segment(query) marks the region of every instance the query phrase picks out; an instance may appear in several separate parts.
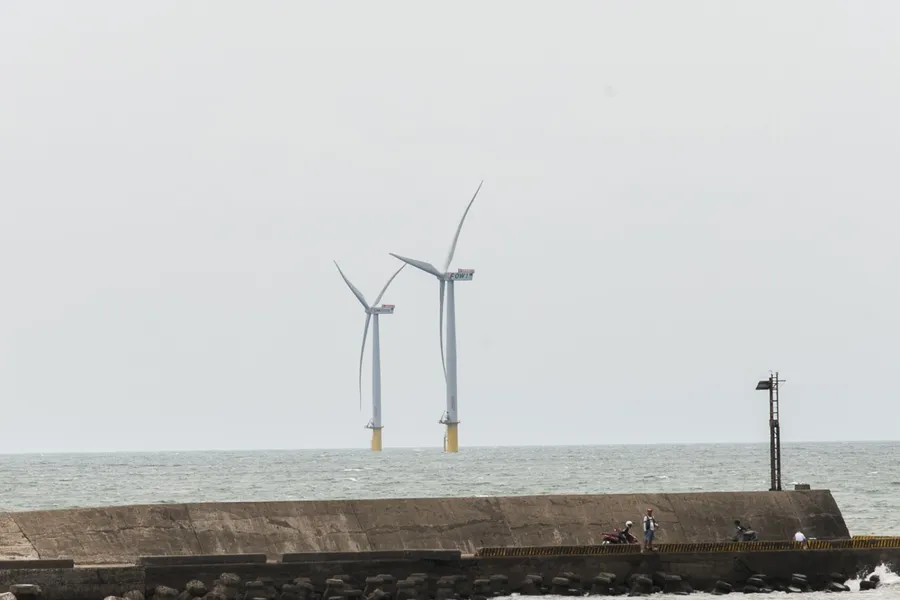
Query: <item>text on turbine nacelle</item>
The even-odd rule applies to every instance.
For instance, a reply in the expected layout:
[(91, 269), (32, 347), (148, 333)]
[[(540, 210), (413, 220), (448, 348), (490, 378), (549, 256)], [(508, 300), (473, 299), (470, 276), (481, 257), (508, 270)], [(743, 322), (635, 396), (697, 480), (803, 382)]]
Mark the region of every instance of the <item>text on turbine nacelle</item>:
[(448, 279), (455, 281), (469, 281), (473, 280), (474, 274), (474, 269), (459, 269), (454, 273), (447, 273)]

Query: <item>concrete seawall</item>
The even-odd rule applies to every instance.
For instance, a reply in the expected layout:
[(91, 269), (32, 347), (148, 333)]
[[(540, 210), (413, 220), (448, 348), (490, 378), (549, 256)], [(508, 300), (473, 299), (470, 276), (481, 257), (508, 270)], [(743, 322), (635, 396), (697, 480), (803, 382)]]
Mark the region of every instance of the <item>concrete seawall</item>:
[(846, 538), (850, 536), (837, 504), (828, 490), (779, 492), (729, 492), (682, 494), (649, 494), (544, 496), (227, 503), (123, 506), (0, 514), (0, 559), (43, 559), (70, 558), (80, 565), (134, 564), (139, 556), (258, 553), (274, 558), (286, 553), (368, 551), (410, 549), (456, 549), (469, 554), (482, 546), (595, 545), (601, 543), (601, 534), (631, 519), (637, 523), (647, 507), (652, 507), (660, 523), (659, 542), (690, 543), (724, 541), (732, 534), (734, 518), (750, 523), (765, 540), (788, 540), (797, 529), (817, 538)]

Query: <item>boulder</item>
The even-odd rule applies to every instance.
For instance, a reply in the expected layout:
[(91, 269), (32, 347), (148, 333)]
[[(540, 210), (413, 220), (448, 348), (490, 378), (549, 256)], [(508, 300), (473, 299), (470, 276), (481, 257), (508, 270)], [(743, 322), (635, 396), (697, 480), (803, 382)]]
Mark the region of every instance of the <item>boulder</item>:
[(136, 590), (130, 590), (123, 595), (124, 600), (145, 600), (145, 597), (142, 591)]
[(368, 597), (370, 595), (377, 589), (380, 589), (383, 584), (382, 580), (376, 576), (370, 576), (365, 578), (365, 585), (363, 590), (363, 594)]
[(733, 590), (733, 586), (726, 582), (720, 580), (715, 583), (714, 590), (721, 594), (730, 594)]
[(286, 584), (282, 586), (281, 593), (281, 600), (301, 600), (305, 595), (305, 591), (301, 590), (296, 584)]
[(185, 587), (185, 591), (189, 598), (198, 598), (206, 595), (208, 591), (206, 585), (202, 581), (196, 580), (192, 580), (187, 583)]
[(341, 597), (340, 592), (346, 587), (344, 581), (340, 579), (328, 578), (330, 579), (326, 579), (325, 586), (322, 596), (323, 600), (334, 597)]
[(493, 596), (504, 596), (509, 595), (508, 586), (508, 576), (500, 574), (496, 574), (489, 577), (490, 585), (490, 589)]
[(535, 576), (527, 575), (524, 580), (518, 591), (519, 594), (525, 596), (538, 596), (543, 594), (540, 583), (540, 577), (535, 578)]
[(244, 596), (245, 600), (269, 600), (266, 588), (264, 583), (257, 580), (246, 582), (244, 586)]
[(241, 588), (242, 580), (239, 575), (232, 573), (225, 572), (220, 575), (217, 581), (223, 585), (228, 587), (232, 587)]
[(179, 592), (176, 590), (166, 586), (160, 585), (155, 588), (153, 596), (154, 600), (174, 600), (178, 598)]
[(435, 600), (453, 600), (458, 596), (456, 592), (456, 579), (451, 577), (442, 577), (437, 580), (436, 587)]
[(804, 574), (793, 574), (790, 581), (789, 588), (795, 588), (802, 592), (809, 591), (810, 587), (807, 578)]
[(653, 582), (651, 578), (645, 575), (637, 575), (631, 578), (631, 584), (630, 595), (647, 595), (653, 593)]
[(612, 579), (606, 574), (602, 574), (594, 577), (590, 592), (591, 595), (611, 595), (615, 592), (613, 588), (614, 582), (614, 578)]
[(236, 600), (242, 591), (243, 586), (241, 578), (237, 575), (233, 573), (222, 573), (214, 583), (212, 593), (225, 598), (227, 600)]
[(33, 600), (41, 597), (42, 593), (40, 586), (33, 584), (14, 584), (9, 587), (9, 592), (13, 594), (18, 600)]
[(682, 590), (682, 581), (681, 576), (669, 574), (662, 572), (655, 572), (652, 578), (654, 586), (664, 592), (673, 594)]
[(419, 583), (416, 580), (404, 579), (396, 582), (396, 600), (416, 600), (419, 595), (417, 588)]
[(315, 591), (314, 586), (308, 578), (298, 577), (293, 581), (294, 591), (297, 593), (301, 600), (308, 600), (314, 597)]
[(545, 592), (544, 579), (542, 575), (538, 574), (530, 574), (526, 576), (526, 581), (530, 581), (542, 594)]

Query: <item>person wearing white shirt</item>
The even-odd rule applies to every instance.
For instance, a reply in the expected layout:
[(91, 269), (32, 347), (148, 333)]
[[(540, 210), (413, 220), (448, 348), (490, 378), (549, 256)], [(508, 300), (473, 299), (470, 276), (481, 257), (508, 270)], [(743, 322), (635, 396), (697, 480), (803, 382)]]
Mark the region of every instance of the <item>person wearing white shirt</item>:
[(806, 536), (801, 532), (799, 531), (794, 534), (794, 541), (801, 544), (801, 547), (805, 549), (808, 547), (808, 541)]
[(652, 545), (657, 527), (657, 522), (653, 515), (653, 509), (648, 507), (647, 513), (643, 518), (643, 535), (644, 545), (640, 552), (647, 550), (653, 551)]

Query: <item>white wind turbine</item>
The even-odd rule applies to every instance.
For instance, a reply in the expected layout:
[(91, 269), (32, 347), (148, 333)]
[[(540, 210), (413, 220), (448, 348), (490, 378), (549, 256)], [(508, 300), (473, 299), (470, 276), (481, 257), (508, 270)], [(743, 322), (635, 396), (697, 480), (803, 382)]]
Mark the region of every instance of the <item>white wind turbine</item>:
[[(456, 330), (454, 282), (459, 281), (473, 281), (474, 269), (458, 269), (456, 273), (448, 271), (453, 258), (463, 224), (470, 209), (482, 186), (482, 180), (466, 208), (457, 228), (442, 270), (438, 270), (432, 264), (391, 253), (396, 258), (437, 278), (440, 286), (440, 336), (441, 354), (446, 386), (446, 409), (439, 422), (446, 425), (445, 452), (458, 452), (458, 424)], [(447, 329), (446, 356), (445, 360), (444, 328), (445, 288), (446, 289)]]
[(372, 416), (366, 427), (372, 429), (371, 451), (382, 451), (382, 427), (380, 349), (379, 316), (385, 314), (393, 314), (395, 305), (378, 305), (392, 281), (398, 275), (405, 265), (401, 266), (389, 279), (371, 306), (366, 301), (364, 296), (348, 279), (335, 261), (336, 266), (342, 278), (366, 311), (366, 316), (361, 349), (359, 368), (359, 387), (360, 411), (362, 407), (362, 373), (365, 347), (370, 321), (373, 323), (373, 355), (372, 378)]

